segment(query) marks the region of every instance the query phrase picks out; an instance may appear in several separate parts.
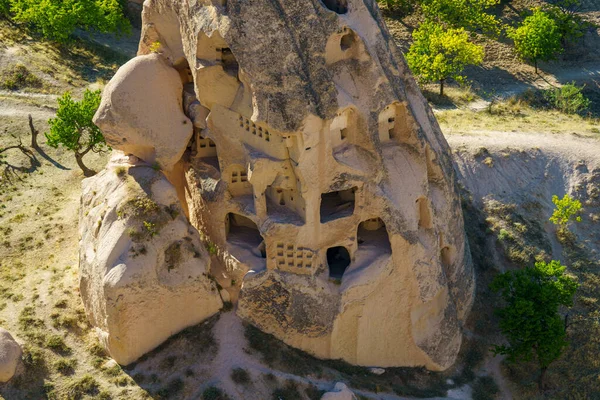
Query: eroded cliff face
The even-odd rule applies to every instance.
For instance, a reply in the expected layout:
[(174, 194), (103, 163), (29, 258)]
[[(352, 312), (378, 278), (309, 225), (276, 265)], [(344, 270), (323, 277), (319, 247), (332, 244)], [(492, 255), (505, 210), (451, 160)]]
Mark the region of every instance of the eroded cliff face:
[[(110, 130), (109, 144), (161, 167), (174, 185), (193, 225), (217, 255), (228, 276), (242, 286), (237, 307), (238, 315), (265, 331), (320, 358), (340, 358), (355, 364), (385, 366), (424, 366), (438, 371), (453, 364), (461, 344), (461, 326), (473, 301), (474, 281), (449, 149), (428, 106), (382, 22), (375, 0), (251, 0), (239, 1), (147, 0), (144, 4), (142, 38), (138, 56), (108, 89), (95, 122), (104, 130)], [(181, 108), (186, 117), (162, 114), (149, 96), (171, 91), (158, 88), (151, 71), (161, 71), (165, 64), (178, 71), (183, 87)], [(141, 121), (127, 115), (140, 113), (129, 97), (118, 106), (119, 90), (136, 80), (137, 97), (145, 109)], [(185, 141), (188, 119), (194, 127), (191, 141)], [(177, 119), (172, 130), (164, 127), (166, 118)], [(163, 96), (169, 107), (176, 103), (168, 95)]]

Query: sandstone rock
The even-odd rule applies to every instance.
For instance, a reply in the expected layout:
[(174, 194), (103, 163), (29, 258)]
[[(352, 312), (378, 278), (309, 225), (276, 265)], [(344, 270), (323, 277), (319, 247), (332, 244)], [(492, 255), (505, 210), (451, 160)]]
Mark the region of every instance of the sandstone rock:
[(375, 375), (381, 375), (385, 373), (385, 369), (381, 368), (377, 368), (373, 367), (374, 368), (369, 368), (369, 372)]
[(356, 396), (353, 393), (344, 383), (339, 382), (335, 384), (334, 389), (330, 392), (324, 393), (320, 400), (355, 400)]
[(4, 329), (0, 328), (0, 383), (8, 382), (15, 374), (20, 363), (22, 351), (20, 346), (14, 339), (10, 333)]
[(190, 226), (182, 212), (175, 189), (162, 174), (134, 159), (128, 160), (122, 157), (113, 159), (107, 168), (94, 177), (84, 180), (80, 216), (80, 289), (87, 315), (113, 359), (120, 364), (129, 364), (183, 328), (199, 323), (219, 310), (222, 304), (217, 290), (207, 276), (210, 260), (196, 230)]
[[(185, 171), (169, 178), (185, 196), (191, 224), (201, 232), (232, 281), (242, 285), (237, 310), (238, 316), (289, 344), (321, 358), (340, 359), (363, 366), (424, 366), (435, 371), (446, 369), (455, 361), (462, 341), (461, 327), (471, 308), (475, 285), (449, 148), (433, 115), (384, 25), (375, 0), (222, 1), (147, 0), (144, 4), (142, 35), (138, 60), (164, 66), (158, 55), (151, 55), (159, 42), (161, 57), (179, 72), (179, 81), (173, 85), (195, 130), (189, 144), (184, 134), (168, 134), (168, 144), (161, 135), (129, 134), (129, 126), (138, 126), (138, 120), (153, 121), (153, 108), (129, 112), (130, 100), (116, 105), (110, 98), (132, 82), (149, 81), (147, 72), (117, 75), (105, 95), (104, 108), (118, 114), (128, 136), (144, 138), (137, 147), (117, 147), (151, 162), (153, 152), (170, 151), (160, 164), (167, 168), (177, 162)], [(108, 124), (110, 137), (124, 138), (117, 124)], [(176, 125), (177, 117), (169, 116), (161, 126)]]
[(183, 87), (179, 74), (161, 55), (151, 54), (146, 56), (136, 57), (121, 67), (106, 87), (103, 96), (102, 102), (94, 118), (94, 123), (101, 128), (107, 142), (111, 147), (136, 156), (150, 164), (158, 163), (163, 169), (170, 170), (181, 157), (193, 132), (191, 121), (183, 114), (182, 103), (182, 93)]

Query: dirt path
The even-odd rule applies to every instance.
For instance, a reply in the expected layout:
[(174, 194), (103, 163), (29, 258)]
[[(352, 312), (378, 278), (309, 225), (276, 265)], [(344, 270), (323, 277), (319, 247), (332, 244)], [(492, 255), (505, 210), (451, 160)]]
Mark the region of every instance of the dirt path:
[(542, 72), (538, 75), (533, 75), (531, 80), (516, 80), (512, 83), (499, 85), (493, 83), (493, 78), (489, 85), (486, 85), (485, 89), (489, 94), (484, 98), (480, 98), (468, 104), (467, 107), (472, 110), (479, 111), (488, 107), (492, 96), (497, 98), (504, 99), (520, 94), (530, 89), (546, 89), (551, 87), (558, 86), (574, 81), (579, 85), (591, 83), (600, 79), (600, 64), (595, 63), (581, 65), (576, 67), (562, 68), (556, 68), (547, 73)]

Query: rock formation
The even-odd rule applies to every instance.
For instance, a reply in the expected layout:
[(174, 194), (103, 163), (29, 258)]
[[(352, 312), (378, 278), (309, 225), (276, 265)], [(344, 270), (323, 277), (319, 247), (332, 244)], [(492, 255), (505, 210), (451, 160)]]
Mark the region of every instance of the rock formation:
[(190, 226), (182, 211), (175, 189), (161, 173), (131, 157), (125, 157), (117, 153), (108, 166), (95, 177), (84, 180), (80, 221), (81, 236), (80, 251), (80, 288), (88, 319), (96, 328), (102, 342), (115, 360), (121, 364), (129, 364), (185, 327), (198, 323), (217, 312), (223, 306), (218, 292), (207, 276), (210, 258), (201, 242), (197, 230)]
[(14, 339), (10, 333), (4, 329), (0, 328), (0, 383), (8, 382), (15, 374), (21, 361), (22, 351), (20, 346)]
[[(144, 3), (142, 36), (138, 57), (123, 67), (107, 87), (96, 121), (112, 146), (160, 168), (176, 188), (183, 211), (217, 257), (221, 275), (241, 287), (237, 309), (238, 316), (291, 345), (322, 358), (342, 359), (354, 364), (373, 366), (424, 366), (437, 371), (452, 365), (461, 345), (461, 327), (473, 300), (474, 281), (449, 149), (432, 114), (383, 23), (375, 0), (299, 0), (286, 2), (262, 0), (148, 0)], [(88, 202), (124, 197), (117, 189), (115, 172), (104, 172), (95, 185), (87, 183), (83, 210), (89, 209)], [(87, 240), (112, 253), (118, 244), (106, 235)], [(82, 216), (84, 240), (95, 225)], [(118, 228), (123, 241), (130, 244), (122, 224)], [(153, 240), (169, 245), (160, 232)], [(90, 196), (93, 185), (100, 194)], [(118, 246), (119, 254), (130, 252)], [(107, 319), (96, 318), (96, 326)], [(159, 268), (160, 259), (150, 269)]]
[(339, 382), (335, 384), (335, 385), (332, 391), (324, 393), (320, 400), (356, 400), (357, 398), (353, 393), (344, 383)]

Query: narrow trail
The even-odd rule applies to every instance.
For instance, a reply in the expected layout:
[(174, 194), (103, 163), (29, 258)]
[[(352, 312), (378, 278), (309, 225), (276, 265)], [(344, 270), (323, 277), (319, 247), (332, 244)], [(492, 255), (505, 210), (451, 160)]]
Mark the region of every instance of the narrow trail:
[[(250, 354), (245, 348), (247, 344), (244, 334), (244, 328), (241, 320), (233, 311), (222, 314), (214, 327), (214, 334), (219, 344), (219, 350), (212, 363), (214, 367), (211, 377), (206, 382), (218, 382), (226, 392), (239, 398), (248, 398), (243, 395), (250, 395), (240, 385), (236, 385), (231, 379), (230, 375), (233, 368), (243, 368), (255, 374), (271, 374), (283, 381), (291, 380), (301, 384), (313, 385), (322, 390), (332, 390), (336, 382), (316, 379), (312, 377), (303, 377), (283, 372), (270, 368), (259, 361), (259, 357)], [(351, 388), (355, 395), (374, 400), (409, 400), (413, 398), (398, 396), (392, 393), (375, 393)], [(471, 390), (469, 386), (459, 387), (448, 391), (447, 397), (436, 397), (422, 400), (466, 400), (471, 398)], [(254, 380), (261, 379), (255, 376)]]
[[(485, 98), (480, 98), (467, 104), (466, 107), (474, 111), (480, 111), (487, 108), (491, 101), (490, 96), (501, 99), (504, 99), (521, 94), (530, 89), (546, 89), (575, 81), (579, 85), (593, 83), (597, 80), (600, 80), (600, 66), (597, 62), (574, 67), (562, 68), (551, 68), (547, 73), (541, 72), (540, 74), (532, 76), (530, 80), (516, 80), (511, 84), (497, 85), (492, 82), (486, 90), (491, 94)], [(434, 110), (442, 110), (446, 107), (437, 107), (433, 106)]]

